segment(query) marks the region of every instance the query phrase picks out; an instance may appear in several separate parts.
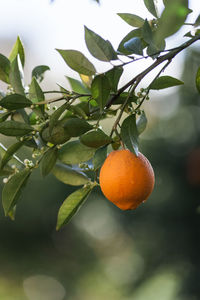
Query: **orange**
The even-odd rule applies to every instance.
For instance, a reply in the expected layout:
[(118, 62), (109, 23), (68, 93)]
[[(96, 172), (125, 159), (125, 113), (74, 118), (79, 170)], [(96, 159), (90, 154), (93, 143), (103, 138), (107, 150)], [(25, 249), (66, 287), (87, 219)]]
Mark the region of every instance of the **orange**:
[(152, 191), (154, 186), (154, 172), (152, 167), (149, 161), (143, 154), (139, 153), (137, 156), (128, 150), (123, 149), (121, 150), (113, 151), (109, 154), (101, 168), (99, 180), (101, 189), (106, 198), (123, 210), (134, 209), (148, 198)]

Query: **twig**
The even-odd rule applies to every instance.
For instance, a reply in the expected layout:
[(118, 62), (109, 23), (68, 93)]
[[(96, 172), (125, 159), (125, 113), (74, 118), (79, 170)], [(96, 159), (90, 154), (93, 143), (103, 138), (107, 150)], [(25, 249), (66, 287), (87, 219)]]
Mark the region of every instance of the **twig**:
[(149, 85), (146, 91), (146, 93), (138, 105), (135, 109), (136, 112), (141, 106), (145, 100), (146, 98), (149, 93), (150, 89), (150, 87), (153, 83), (160, 75), (167, 67), (171, 62), (171, 60), (168, 60), (168, 61), (162, 68), (158, 73), (156, 76)]

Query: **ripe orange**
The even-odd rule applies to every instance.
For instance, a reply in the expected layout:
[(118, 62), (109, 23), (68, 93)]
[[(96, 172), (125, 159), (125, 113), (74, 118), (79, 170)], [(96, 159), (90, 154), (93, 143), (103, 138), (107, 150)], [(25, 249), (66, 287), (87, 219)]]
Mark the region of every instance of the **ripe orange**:
[(113, 151), (109, 154), (104, 163), (100, 171), (100, 186), (103, 193), (107, 199), (123, 210), (133, 209), (137, 208), (137, 206), (148, 198), (152, 191), (154, 186), (154, 172), (152, 167), (150, 163), (146, 157), (141, 153), (137, 156), (128, 150), (123, 149), (121, 150)]

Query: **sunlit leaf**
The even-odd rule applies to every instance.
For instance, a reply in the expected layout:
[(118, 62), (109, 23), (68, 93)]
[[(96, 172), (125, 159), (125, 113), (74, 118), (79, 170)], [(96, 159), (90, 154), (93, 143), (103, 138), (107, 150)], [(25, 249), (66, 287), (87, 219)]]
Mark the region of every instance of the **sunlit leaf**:
[(66, 77), (70, 84), (72, 91), (73, 91), (80, 94), (86, 94), (90, 93), (90, 90), (82, 84), (83, 83), (78, 80), (73, 78), (72, 78), (68, 76), (66, 76)]
[(16, 93), (21, 95), (25, 95), (24, 93), (24, 89), (22, 79), (22, 72), (21, 72), (19, 67), (18, 56), (14, 58), (14, 59), (11, 63), (10, 77), (9, 75), (10, 82), (15, 92)]
[(66, 63), (70, 68), (74, 70), (80, 74), (82, 74), (90, 76), (95, 74), (96, 72), (96, 70), (92, 63), (79, 51), (75, 50), (65, 50), (57, 49), (57, 50), (60, 54)]
[(183, 82), (173, 77), (169, 76), (160, 76), (160, 77), (153, 81), (154, 82), (150, 85), (150, 89), (157, 90), (163, 89), (175, 86), (184, 84)]
[(91, 88), (92, 78), (93, 80), (92, 76), (88, 76), (83, 74), (80, 74), (80, 77), (85, 87), (87, 87), (89, 90)]
[(20, 36), (18, 36), (16, 41), (13, 47), (9, 57), (9, 59), (12, 63), (15, 60), (18, 55), (19, 55), (22, 66), (24, 67), (25, 61), (25, 54), (23, 45), (19, 37)]

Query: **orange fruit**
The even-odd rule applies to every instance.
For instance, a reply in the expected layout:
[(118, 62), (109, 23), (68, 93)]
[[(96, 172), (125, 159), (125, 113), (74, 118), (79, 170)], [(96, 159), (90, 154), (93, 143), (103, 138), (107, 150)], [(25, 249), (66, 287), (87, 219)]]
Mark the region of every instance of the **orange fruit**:
[(109, 154), (101, 168), (99, 180), (101, 189), (106, 198), (123, 210), (134, 209), (148, 198), (152, 191), (154, 186), (154, 172), (152, 167), (149, 161), (144, 155), (140, 153), (136, 156), (135, 154), (128, 150), (123, 149), (119, 150), (113, 151)]

